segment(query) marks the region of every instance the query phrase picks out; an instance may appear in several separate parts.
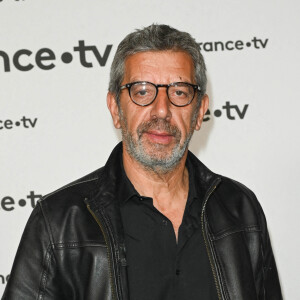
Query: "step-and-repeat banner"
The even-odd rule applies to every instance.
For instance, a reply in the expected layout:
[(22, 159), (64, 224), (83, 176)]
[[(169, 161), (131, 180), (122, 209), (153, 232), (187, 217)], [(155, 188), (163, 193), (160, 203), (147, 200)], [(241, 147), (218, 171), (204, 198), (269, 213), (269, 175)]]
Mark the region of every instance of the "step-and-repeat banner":
[(255, 192), (265, 211), (284, 293), (286, 299), (300, 299), (298, 291), (299, 275), (299, 234), (297, 230), (299, 217), (299, 113), (300, 109), (299, 78), (300, 45), (299, 40), (299, 2), (290, 0), (218, 1), (173, 1), (136, 1), (12, 0), (0, 0), (0, 296), (3, 293), (22, 232), (33, 207), (42, 196), (90, 172), (104, 164), (112, 149), (120, 139), (120, 133), (114, 129), (106, 104), (109, 69), (118, 44), (124, 36), (135, 29), (155, 23), (164, 23), (192, 34), (199, 43), (207, 64), (209, 85), (210, 107), (201, 130), (194, 135), (190, 148), (210, 169), (242, 182)]

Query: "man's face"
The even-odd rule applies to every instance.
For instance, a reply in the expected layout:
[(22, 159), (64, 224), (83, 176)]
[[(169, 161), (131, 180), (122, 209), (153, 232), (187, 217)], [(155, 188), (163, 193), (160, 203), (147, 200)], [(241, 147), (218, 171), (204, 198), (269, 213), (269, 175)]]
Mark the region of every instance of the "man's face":
[[(143, 107), (136, 104), (131, 100), (127, 89), (122, 90), (120, 98), (120, 108), (117, 107), (112, 95), (108, 95), (108, 104), (116, 128), (121, 128), (125, 151), (134, 159), (147, 168), (161, 172), (167, 172), (175, 168), (186, 152), (188, 144), (192, 136), (194, 130), (200, 129), (201, 123), (208, 104), (208, 99), (206, 95), (202, 98), (202, 104), (199, 110), (195, 111), (197, 106), (197, 93), (195, 95), (192, 103), (184, 107), (176, 107), (169, 101), (165, 87), (159, 89), (157, 97), (153, 103), (148, 106)], [(139, 81), (146, 81), (158, 84), (168, 84), (174, 82), (186, 82), (195, 84), (194, 68), (192, 59), (186, 52), (164, 51), (156, 51), (154, 52), (142, 52), (128, 57), (125, 62), (125, 74), (122, 85), (128, 83)]]

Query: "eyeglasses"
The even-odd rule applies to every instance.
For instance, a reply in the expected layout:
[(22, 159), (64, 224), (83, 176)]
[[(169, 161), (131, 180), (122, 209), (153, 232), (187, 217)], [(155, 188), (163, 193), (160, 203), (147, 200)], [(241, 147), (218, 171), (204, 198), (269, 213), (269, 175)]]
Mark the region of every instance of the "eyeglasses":
[(174, 105), (178, 107), (186, 106), (190, 104), (194, 98), (196, 91), (201, 91), (200, 86), (189, 83), (183, 82), (176, 82), (168, 84), (156, 84), (149, 82), (143, 81), (128, 83), (120, 87), (121, 90), (127, 88), (131, 99), (134, 103), (141, 106), (145, 106), (149, 105), (154, 102), (157, 96), (158, 92), (158, 88), (165, 87), (169, 101)]

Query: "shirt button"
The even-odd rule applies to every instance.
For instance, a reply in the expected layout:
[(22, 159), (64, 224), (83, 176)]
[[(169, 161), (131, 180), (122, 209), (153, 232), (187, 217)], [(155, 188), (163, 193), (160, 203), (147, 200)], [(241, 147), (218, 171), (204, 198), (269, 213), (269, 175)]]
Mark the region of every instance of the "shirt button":
[(162, 223), (163, 223), (164, 226), (167, 226), (168, 223), (167, 220), (163, 219)]
[(176, 275), (180, 275), (180, 270), (178, 269), (176, 269), (176, 273), (175, 271)]

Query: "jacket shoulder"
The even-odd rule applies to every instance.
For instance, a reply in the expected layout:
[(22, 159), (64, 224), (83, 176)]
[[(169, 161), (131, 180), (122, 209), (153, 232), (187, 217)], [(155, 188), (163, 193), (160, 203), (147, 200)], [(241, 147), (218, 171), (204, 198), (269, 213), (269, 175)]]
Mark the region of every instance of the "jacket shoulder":
[(245, 231), (259, 230), (263, 227), (265, 227), (265, 217), (260, 204), (252, 190), (251, 190), (243, 184), (237, 181), (221, 175), (221, 181), (209, 200), (207, 204), (207, 214), (211, 228), (213, 233), (221, 233), (224, 229), (241, 230)]
[(59, 204), (55, 202), (59, 202), (60, 206), (64, 200), (67, 200), (68, 207), (71, 203), (77, 200), (82, 200), (83, 197), (88, 196), (96, 190), (98, 185), (99, 179), (104, 168), (102, 167), (78, 179), (73, 181), (42, 197), (42, 199), (38, 201), (42, 206), (47, 205), (54, 205), (52, 206)]
[(261, 207), (254, 193), (247, 187), (243, 184), (237, 181), (215, 173), (210, 170), (195, 156), (190, 151), (188, 158), (195, 170), (195, 179), (199, 184), (198, 190), (204, 190), (206, 195), (210, 188), (218, 182), (216, 188), (209, 198), (206, 204), (206, 214), (210, 223), (215, 225), (217, 231), (221, 228), (218, 227), (231, 226), (260, 226), (261, 222), (264, 222), (264, 215)]
[(85, 202), (85, 198), (89, 198), (96, 194), (99, 187), (99, 178), (101, 177), (103, 168), (101, 168), (93, 172), (64, 186), (53, 192), (44, 196), (38, 203), (42, 214), (47, 226), (51, 241), (54, 244), (68, 243), (86, 240), (92, 241), (103, 240), (100, 237), (98, 225), (88, 210)]

